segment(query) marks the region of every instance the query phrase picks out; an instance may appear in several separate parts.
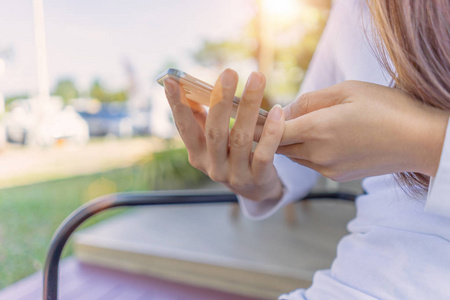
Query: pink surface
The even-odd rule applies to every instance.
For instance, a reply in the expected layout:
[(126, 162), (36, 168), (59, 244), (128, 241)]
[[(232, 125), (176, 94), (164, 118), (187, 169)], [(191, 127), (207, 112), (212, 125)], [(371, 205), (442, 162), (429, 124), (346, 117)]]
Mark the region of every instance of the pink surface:
[[(255, 300), (255, 298), (246, 297), (228, 293), (163, 280), (147, 276), (133, 274), (80, 263), (71, 257), (63, 261), (60, 266), (59, 300), (73, 300), (77, 299), (88, 300), (147, 300), (198, 300), (202, 299), (225, 300)], [(42, 273), (39, 272), (8, 287), (0, 292), (0, 300), (33, 300), (42, 298)]]

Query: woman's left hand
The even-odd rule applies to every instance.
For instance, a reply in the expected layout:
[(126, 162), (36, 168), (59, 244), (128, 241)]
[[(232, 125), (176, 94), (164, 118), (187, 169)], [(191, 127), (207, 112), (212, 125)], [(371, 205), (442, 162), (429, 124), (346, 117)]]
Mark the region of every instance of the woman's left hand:
[(449, 113), (426, 105), (395, 89), (365, 82), (348, 81), (328, 88), (303, 95), (284, 109), (286, 118), (285, 129), (280, 147), (277, 152), (286, 155), (294, 161), (311, 168), (325, 176), (337, 181), (346, 181), (371, 176), (400, 172), (419, 172), (432, 176), (436, 174), (443, 145)]
[(189, 159), (191, 165), (207, 174), (212, 180), (223, 183), (235, 193), (255, 201), (262, 201), (272, 204), (280, 200), (283, 195), (283, 186), (273, 162), (275, 152), (278, 146), (283, 133), (284, 117), (281, 107), (275, 107), (269, 112), (258, 144), (252, 153), (252, 148), (260, 105), (262, 100), (265, 86), (265, 77), (260, 73), (256, 72), (251, 75), (244, 90), (237, 112), (233, 127), (229, 131), (230, 116), (238, 79), (234, 71), (227, 69), (221, 75), (214, 86), (210, 100), (210, 108), (208, 112), (200, 105), (193, 102), (189, 102), (183, 89), (177, 82), (169, 78), (165, 80), (166, 94), (173, 113), (175, 122), (188, 151)]

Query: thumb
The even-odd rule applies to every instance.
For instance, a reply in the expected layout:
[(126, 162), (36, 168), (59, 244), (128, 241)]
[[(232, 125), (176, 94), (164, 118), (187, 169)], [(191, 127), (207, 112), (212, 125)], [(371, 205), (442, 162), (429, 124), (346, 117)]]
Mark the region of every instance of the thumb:
[(289, 104), (283, 108), (286, 120), (291, 120), (314, 111), (325, 108), (333, 106), (342, 102), (345, 98), (339, 85), (334, 85), (334, 86), (300, 95), (297, 99)]

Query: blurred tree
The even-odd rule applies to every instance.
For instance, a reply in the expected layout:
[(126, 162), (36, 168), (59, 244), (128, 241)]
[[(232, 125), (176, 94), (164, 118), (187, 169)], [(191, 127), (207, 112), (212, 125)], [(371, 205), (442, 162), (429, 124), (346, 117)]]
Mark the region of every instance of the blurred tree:
[(6, 95), (5, 100), (6, 104), (8, 104), (14, 101), (15, 100), (22, 99), (26, 99), (30, 97), (28, 94), (24, 93), (25, 94), (19, 94), (7, 96)]
[(67, 104), (70, 99), (78, 98), (79, 97), (79, 93), (77, 87), (76, 88), (74, 81), (68, 78), (64, 79), (59, 79), (54, 90), (52, 94), (58, 96), (60, 96), (66, 104)]
[(91, 97), (99, 100), (100, 101), (105, 100), (105, 96), (107, 93), (100, 80), (99, 79), (95, 79), (91, 85), (90, 90), (90, 95)]
[(109, 94), (110, 100), (110, 101), (114, 102), (116, 101), (120, 102), (127, 101), (128, 99), (128, 91), (124, 89), (117, 91)]
[(14, 95), (6, 96), (5, 99), (5, 111), (10, 111), (11, 107), (10, 107), (12, 102), (16, 101), (14, 100), (24, 99), (28, 99), (29, 97), (29, 95), (27, 94), (16, 94), (18, 95)]
[(252, 57), (252, 49), (251, 45), (246, 45), (241, 42), (237, 41), (222, 41), (216, 42), (208, 41), (204, 41), (201, 49), (197, 51), (194, 55), (195, 60), (203, 65), (208, 66), (213, 66), (222, 69), (227, 62), (245, 59), (246, 58)]
[(91, 85), (90, 90), (90, 96), (102, 102), (106, 102), (125, 101), (128, 99), (128, 91), (124, 89), (116, 91), (111, 91), (107, 90), (105, 86), (103, 84), (100, 79), (95, 79)]
[[(197, 62), (206, 67), (217, 67), (223, 70), (228, 63), (250, 59), (255, 61), (260, 71), (265, 74), (267, 81), (265, 97), (262, 107), (268, 109), (274, 104), (272, 98), (279, 102), (291, 101), (293, 96), (297, 93), (327, 20), (331, 4), (330, 0), (313, 1), (309, 0), (276, 1), (266, 0), (252, 0), (254, 15), (249, 22), (238, 40), (205, 41), (200, 49), (194, 54), (194, 58)], [(281, 10), (276, 5), (282, 5), (284, 1), (293, 8)]]

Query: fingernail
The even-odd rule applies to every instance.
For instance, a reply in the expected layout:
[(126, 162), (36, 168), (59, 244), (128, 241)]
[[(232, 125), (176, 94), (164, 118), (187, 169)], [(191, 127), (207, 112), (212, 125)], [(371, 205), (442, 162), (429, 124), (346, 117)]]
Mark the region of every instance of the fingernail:
[(258, 89), (262, 83), (263, 77), (260, 73), (256, 72), (253, 72), (250, 76), (247, 83), (247, 88), (254, 89)]
[(222, 73), (221, 78), (221, 82), (222, 86), (226, 88), (230, 88), (234, 86), (236, 79), (234, 75), (234, 73), (231, 69), (227, 69), (223, 72)]
[(282, 109), (281, 105), (277, 104), (270, 110), (270, 111), (268, 115), (268, 119), (274, 120), (275, 121), (279, 121), (281, 119), (282, 113)]
[(174, 84), (169, 79), (165, 79), (164, 81), (164, 85), (165, 89), (169, 95), (173, 95), (176, 91), (176, 88)]

